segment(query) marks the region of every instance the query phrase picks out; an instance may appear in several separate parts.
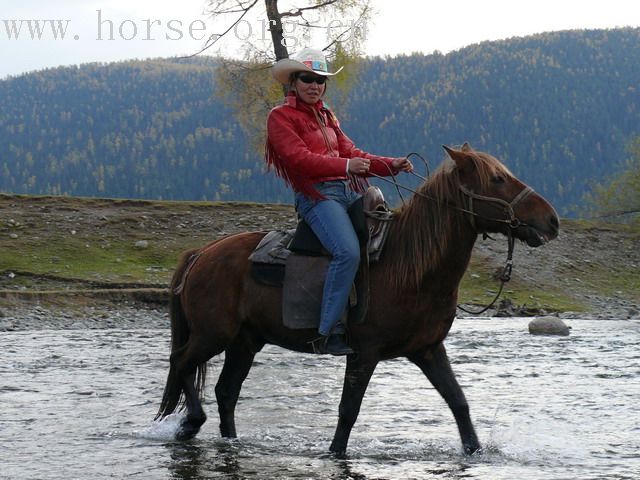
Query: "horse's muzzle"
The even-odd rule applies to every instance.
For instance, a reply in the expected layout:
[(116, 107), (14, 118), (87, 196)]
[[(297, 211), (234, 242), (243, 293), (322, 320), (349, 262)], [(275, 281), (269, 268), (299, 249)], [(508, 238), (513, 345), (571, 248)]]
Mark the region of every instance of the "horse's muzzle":
[(538, 247), (547, 243), (558, 237), (560, 224), (559, 219), (555, 211), (550, 217), (546, 225), (533, 225), (529, 224), (519, 227), (516, 230), (522, 229), (522, 235), (515, 235), (526, 242), (531, 247)]

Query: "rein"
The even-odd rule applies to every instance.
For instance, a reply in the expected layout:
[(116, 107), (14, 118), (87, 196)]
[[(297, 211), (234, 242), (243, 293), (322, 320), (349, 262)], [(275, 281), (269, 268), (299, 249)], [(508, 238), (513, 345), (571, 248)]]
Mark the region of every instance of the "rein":
[[(458, 207), (447, 202), (446, 205), (451, 208), (469, 215), (472, 226), (475, 228), (475, 217), (500, 223), (506, 223), (513, 229), (527, 225), (516, 217), (513, 207), (518, 203), (535, 191), (531, 187), (527, 186), (510, 202), (494, 197), (489, 197), (477, 194), (460, 185), (459, 189), (469, 200), (469, 208)], [(473, 211), (473, 200), (475, 199), (483, 201), (496, 203), (503, 206), (509, 217), (509, 220), (489, 217), (485, 216)], [(390, 180), (385, 177), (369, 172), (368, 175), (376, 178), (393, 185), (398, 189), (403, 189), (423, 198), (436, 202), (440, 202), (440, 200), (400, 184), (395, 180)], [(414, 173), (414, 175), (426, 181), (426, 178)], [(480, 231), (477, 233), (485, 233)]]
[(508, 232), (508, 252), (507, 259), (503, 268), (503, 271), (499, 279), (500, 281), (500, 286), (494, 298), (489, 304), (477, 311), (470, 310), (457, 304), (457, 308), (467, 313), (474, 315), (478, 315), (483, 313), (492, 308), (499, 298), (503, 290), (505, 284), (510, 281), (513, 265), (513, 256), (515, 241), (511, 228)]
[[(514, 207), (534, 192), (532, 188), (528, 186), (524, 188), (509, 202), (496, 197), (490, 197), (478, 194), (468, 189), (462, 185), (459, 185), (459, 189), (467, 199), (467, 208), (462, 208), (451, 204), (447, 202), (446, 205), (467, 214), (471, 224), (478, 234), (482, 233), (484, 238), (488, 237), (488, 233), (479, 231), (476, 225), (476, 217), (496, 222), (506, 223), (509, 228), (507, 232), (508, 246), (507, 258), (501, 274), (499, 278), (500, 282), (500, 286), (497, 293), (493, 299), (489, 304), (477, 311), (468, 310), (460, 305), (456, 305), (460, 310), (473, 315), (478, 315), (483, 313), (493, 307), (499, 298), (503, 290), (505, 284), (510, 281), (513, 267), (513, 256), (515, 245), (515, 239), (513, 235), (513, 230), (526, 224), (521, 221), (515, 214)], [(474, 200), (497, 204), (503, 208), (509, 219), (500, 219), (487, 217), (474, 211)], [(438, 200), (432, 197), (397, 183), (395, 180), (391, 181), (381, 176), (369, 172), (369, 175), (392, 184), (396, 187), (404, 204), (404, 200), (400, 193), (399, 188), (407, 190), (418, 196), (437, 202)], [(417, 174), (413, 175), (426, 180), (426, 178)]]

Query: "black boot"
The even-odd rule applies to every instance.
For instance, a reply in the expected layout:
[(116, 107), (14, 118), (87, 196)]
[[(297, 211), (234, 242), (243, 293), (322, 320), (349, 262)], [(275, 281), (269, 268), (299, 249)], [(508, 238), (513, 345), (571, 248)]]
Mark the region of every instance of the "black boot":
[(343, 335), (339, 334), (332, 334), (323, 338), (327, 339), (324, 342), (324, 352), (336, 356), (346, 355), (355, 353), (346, 343)]

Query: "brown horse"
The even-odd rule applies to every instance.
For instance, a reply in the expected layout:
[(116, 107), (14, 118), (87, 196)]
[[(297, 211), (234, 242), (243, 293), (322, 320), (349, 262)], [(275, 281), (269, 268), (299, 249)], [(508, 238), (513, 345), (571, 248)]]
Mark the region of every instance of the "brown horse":
[[(465, 452), (470, 454), (481, 448), (470, 418), (468, 404), (450, 366), (443, 342), (455, 318), (459, 284), (468, 265), (476, 238), (481, 233), (504, 233), (536, 247), (556, 237), (559, 229), (559, 219), (553, 207), (542, 197), (518, 180), (495, 157), (472, 150), (466, 143), (459, 151), (445, 147), (450, 157), (396, 214), (385, 249), (378, 263), (372, 265), (370, 272), (371, 299), (369, 313), (364, 323), (347, 327), (349, 341), (356, 354), (348, 355), (337, 428), (329, 450), (344, 453), (367, 386), (379, 360), (406, 357), (420, 368), (447, 403), (455, 417)], [(288, 329), (282, 323), (282, 293), (280, 288), (260, 285), (251, 278), (248, 257), (265, 233), (249, 232), (224, 237), (200, 249), (184, 252), (172, 281), (172, 290), (182, 282), (181, 292), (171, 298), (172, 349), (168, 379), (157, 418), (163, 418), (186, 404), (187, 414), (180, 427), (178, 438), (189, 438), (195, 435), (206, 419), (201, 403), (207, 360), (225, 351), (224, 365), (215, 388), (222, 437), (236, 437), (234, 413), (241, 387), (251, 367), (255, 355), (267, 343), (300, 352), (312, 353), (311, 341), (319, 334), (313, 329)]]

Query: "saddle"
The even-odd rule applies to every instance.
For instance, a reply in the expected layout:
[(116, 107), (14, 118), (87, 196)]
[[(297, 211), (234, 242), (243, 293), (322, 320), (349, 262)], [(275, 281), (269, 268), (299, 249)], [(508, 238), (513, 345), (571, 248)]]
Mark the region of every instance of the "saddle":
[[(301, 219), (296, 229), (272, 231), (267, 233), (249, 257), (251, 264), (251, 275), (258, 283), (283, 289), (283, 324), (290, 328), (318, 328), (320, 317), (320, 309), (326, 272), (331, 257), (306, 222)], [(387, 236), (389, 222), (392, 218), (393, 214), (388, 208), (379, 187), (370, 186), (363, 197), (351, 206), (348, 212), (360, 241), (361, 251), (361, 260), (359, 269), (350, 294), (347, 321), (351, 323), (358, 323), (363, 321), (367, 313), (369, 304), (369, 265), (380, 258)]]

